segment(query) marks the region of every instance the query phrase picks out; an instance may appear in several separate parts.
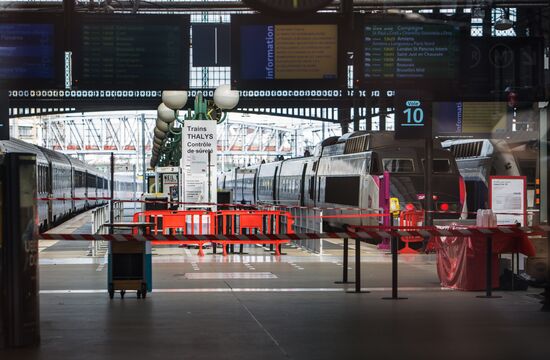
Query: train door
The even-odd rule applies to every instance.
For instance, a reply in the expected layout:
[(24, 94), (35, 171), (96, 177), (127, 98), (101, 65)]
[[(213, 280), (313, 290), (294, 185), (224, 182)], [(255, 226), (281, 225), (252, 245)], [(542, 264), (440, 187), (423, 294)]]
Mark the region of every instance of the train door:
[[(379, 188), (374, 174), (377, 172), (376, 159), (371, 158), (371, 154), (367, 154), (363, 167), (363, 170), (361, 174), (360, 189), (360, 198), (359, 207), (362, 209), (361, 212), (368, 213), (377, 213), (379, 205)], [(361, 217), (361, 225), (366, 226), (373, 226), (378, 225), (379, 218), (375, 217)]]
[(252, 187), (253, 201), (252, 203), (255, 204), (257, 203), (257, 188), (256, 183), (257, 185), (257, 180), (259, 173), (259, 167), (258, 167), (255, 172), (254, 174)]
[[(54, 170), (51, 162), (48, 162), (47, 170), (48, 168), (48, 170), (46, 178), (47, 193), (50, 198), (54, 197), (54, 190), (53, 185), (54, 181)], [(48, 209), (47, 214), (48, 223), (48, 227), (51, 227), (53, 223), (54, 219), (53, 218), (53, 203), (55, 203), (51, 200), (47, 202)]]
[(272, 191), (273, 198), (273, 202), (275, 203), (277, 199), (277, 187), (278, 181), (277, 183), (278, 172), (279, 166), (276, 166), (274, 173), (273, 180), (273, 193)]
[(307, 167), (307, 163), (306, 162), (303, 166), (302, 174), (300, 184), (300, 206), (305, 206), (305, 180)]

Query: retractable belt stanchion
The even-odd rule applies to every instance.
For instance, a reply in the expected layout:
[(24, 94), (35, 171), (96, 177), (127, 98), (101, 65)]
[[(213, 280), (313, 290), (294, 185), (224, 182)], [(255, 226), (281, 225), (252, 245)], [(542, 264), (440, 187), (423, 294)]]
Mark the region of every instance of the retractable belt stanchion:
[(337, 281), (334, 283), (339, 284), (350, 284), (354, 282), (348, 282), (348, 252), (349, 248), (348, 243), (349, 242), (348, 238), (344, 238), (343, 241), (344, 242), (343, 249), (343, 266), (342, 281)]
[(369, 293), (369, 291), (362, 291), (361, 288), (361, 271), (360, 250), (361, 248), (360, 243), (360, 239), (356, 239), (355, 242), (355, 290), (353, 291), (347, 291), (350, 293)]
[(501, 296), (492, 295), (492, 269), (493, 245), (492, 247), (493, 240), (491, 235), (486, 238), (487, 249), (486, 250), (486, 294), (484, 295), (476, 296), (479, 298), (500, 298)]
[(401, 300), (408, 299), (405, 297), (399, 297), (398, 294), (398, 238), (395, 236), (391, 236), (391, 244), (392, 266), (392, 296), (382, 298), (385, 300)]

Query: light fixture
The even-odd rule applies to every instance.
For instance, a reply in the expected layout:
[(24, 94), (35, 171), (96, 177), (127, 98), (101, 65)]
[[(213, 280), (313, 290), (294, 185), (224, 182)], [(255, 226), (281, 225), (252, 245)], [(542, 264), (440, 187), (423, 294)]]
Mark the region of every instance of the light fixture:
[(235, 90), (231, 90), (230, 85), (224, 84), (216, 88), (214, 94), (214, 101), (217, 106), (221, 109), (226, 110), (232, 109), (238, 104), (239, 100), (239, 92)]
[(509, 18), (509, 14), (507, 9), (502, 9), (503, 13), (501, 17), (496, 20), (494, 26), (496, 30), (501, 31), (506, 31), (512, 29), (514, 24)]
[(173, 110), (179, 110), (183, 108), (187, 102), (188, 99), (188, 95), (187, 91), (172, 91), (166, 90), (162, 92), (162, 100), (165, 105), (169, 108)]

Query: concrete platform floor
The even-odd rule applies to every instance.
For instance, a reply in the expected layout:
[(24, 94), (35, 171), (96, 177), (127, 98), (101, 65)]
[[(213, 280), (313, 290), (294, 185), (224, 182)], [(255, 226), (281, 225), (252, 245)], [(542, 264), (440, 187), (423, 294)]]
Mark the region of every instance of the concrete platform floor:
[[(284, 249), (288, 255), (276, 258), (258, 247), (246, 249), (249, 254), (224, 257), (220, 255), (195, 256), (196, 250), (173, 247), (157, 249), (153, 269), (155, 291), (144, 300), (139, 300), (132, 294), (110, 300), (106, 292), (107, 270), (104, 258), (87, 256), (86, 247), (50, 242), (40, 254), (41, 316), (42, 345), (37, 349), (0, 350), (0, 360), (53, 359), (252, 359), (256, 360), (287, 359), (545, 359), (550, 357), (550, 313), (540, 313), (540, 289), (531, 289), (526, 292), (499, 292), (501, 299), (478, 299), (478, 293), (443, 290), (439, 286), (433, 256), (401, 257), (400, 268), (401, 294), (408, 300), (390, 301), (380, 299), (390, 294), (390, 269), (389, 256), (371, 247), (362, 248), (362, 284), (370, 293), (355, 294), (346, 293), (347, 286), (333, 283), (342, 277), (341, 250), (336, 246), (323, 257), (293, 248)], [(350, 279), (353, 279), (354, 265), (350, 256)], [(228, 278), (207, 279), (222, 274)]]

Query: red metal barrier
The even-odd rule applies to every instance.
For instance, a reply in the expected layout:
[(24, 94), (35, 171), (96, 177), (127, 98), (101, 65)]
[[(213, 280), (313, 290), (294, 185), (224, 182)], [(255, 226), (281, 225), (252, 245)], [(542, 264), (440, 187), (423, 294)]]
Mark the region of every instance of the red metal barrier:
[[(256, 234), (294, 234), (292, 227), (293, 222), (292, 215), (288, 212), (282, 211), (237, 210), (223, 210), (215, 213), (216, 233), (228, 236), (233, 235), (242, 235), (244, 234), (252, 236)], [(253, 243), (274, 245), (276, 255), (280, 255), (280, 244), (290, 242), (290, 239), (267, 240), (258, 240), (249, 241), (221, 240), (215, 242), (222, 244), (224, 257), (227, 254), (226, 245), (233, 244), (238, 244)]]
[[(422, 226), (422, 222), (424, 218), (424, 211), (420, 210), (410, 210), (408, 211), (404, 211), (400, 213), (399, 224), (402, 228), (406, 231), (408, 227), (415, 228)], [(424, 238), (415, 236), (402, 236), (400, 241), (403, 241), (405, 245), (398, 253), (405, 254), (418, 254), (419, 252), (410, 247), (410, 243), (415, 242), (422, 242)]]
[[(291, 239), (255, 239), (254, 234), (293, 234), (292, 226), (293, 222), (291, 213), (283, 211), (231, 210), (226, 210), (214, 212), (199, 210), (187, 210), (183, 211), (169, 210), (149, 210), (134, 214), (133, 222), (148, 222), (153, 225), (145, 232), (148, 235), (222, 235), (220, 239), (207, 240), (196, 240), (168, 241), (158, 240), (152, 241), (153, 245), (193, 244), (199, 246), (199, 256), (204, 256), (203, 247), (205, 243), (219, 244), (223, 245), (223, 255), (227, 256), (226, 245), (237, 244), (266, 244), (275, 245), (276, 255), (280, 255), (280, 244), (288, 243)], [(231, 238), (232, 235), (243, 235), (244, 233), (251, 236), (246, 240)], [(137, 228), (132, 233), (137, 236)]]
[[(142, 221), (154, 224), (147, 230), (146, 234), (161, 235), (210, 235), (215, 234), (215, 228), (212, 219), (212, 213), (208, 211), (198, 210), (181, 211), (173, 210), (149, 210), (134, 214), (133, 221), (138, 222)], [(176, 241), (167, 241), (157, 240), (152, 242), (152, 245), (197, 245), (199, 248), (199, 256), (204, 256), (203, 248), (206, 243), (210, 243), (211, 241), (192, 240)], [(137, 235), (137, 228), (133, 233)]]

